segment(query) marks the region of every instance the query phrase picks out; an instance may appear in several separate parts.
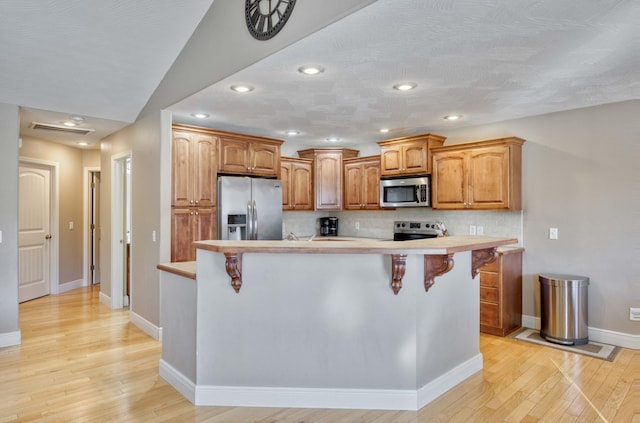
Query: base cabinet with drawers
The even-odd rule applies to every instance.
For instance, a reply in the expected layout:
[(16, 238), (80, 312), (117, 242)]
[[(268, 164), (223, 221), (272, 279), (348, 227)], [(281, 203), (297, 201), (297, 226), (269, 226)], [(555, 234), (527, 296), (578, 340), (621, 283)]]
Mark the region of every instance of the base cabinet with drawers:
[(480, 269), (480, 331), (486, 333), (500, 336), (504, 336), (521, 327), (522, 313), (522, 252), (523, 248), (501, 249), (496, 260)]

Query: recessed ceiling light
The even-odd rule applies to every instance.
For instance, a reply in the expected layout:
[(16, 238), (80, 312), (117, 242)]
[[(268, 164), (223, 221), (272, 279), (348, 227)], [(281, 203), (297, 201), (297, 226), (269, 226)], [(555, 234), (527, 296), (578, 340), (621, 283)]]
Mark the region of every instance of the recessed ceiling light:
[(298, 71), (306, 75), (316, 75), (320, 73), (324, 72), (324, 68), (322, 66), (316, 65), (306, 65), (298, 68)]
[(75, 127), (77, 124), (74, 122), (70, 121), (66, 121), (62, 124), (65, 126), (70, 127)]
[(295, 136), (300, 134), (300, 131), (294, 130), (288, 130), (290, 131), (286, 131), (286, 134), (290, 136)]
[(387, 133), (391, 130), (387, 128), (382, 128), (378, 130), (380, 131), (378, 132), (383, 133)]
[(338, 142), (339, 140), (339, 138), (335, 137), (328, 137), (330, 138), (326, 138), (326, 141), (333, 143)]
[(199, 119), (204, 119), (209, 117), (211, 115), (204, 113), (192, 113), (191, 116), (192, 116)]
[(442, 118), (446, 120), (453, 121), (458, 120), (462, 118), (462, 115), (447, 115)]
[(90, 143), (83, 141), (81, 141), (76, 143), (80, 146), (88, 146), (89, 144)]
[(71, 119), (72, 120), (76, 122), (84, 122), (84, 118), (80, 116), (72, 116)]
[(412, 82), (404, 82), (396, 84), (392, 87), (396, 90), (401, 91), (408, 91), (413, 89), (417, 87), (417, 84)]
[(253, 91), (254, 88), (252, 86), (246, 85), (233, 85), (229, 88), (232, 90), (239, 93), (244, 93), (248, 92)]

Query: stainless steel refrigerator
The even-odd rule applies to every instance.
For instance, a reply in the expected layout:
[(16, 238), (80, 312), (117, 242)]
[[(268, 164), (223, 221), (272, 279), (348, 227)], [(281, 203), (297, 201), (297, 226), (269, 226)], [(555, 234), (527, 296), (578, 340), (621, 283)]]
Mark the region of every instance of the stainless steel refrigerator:
[(220, 176), (218, 180), (218, 238), (224, 240), (282, 240), (282, 184), (280, 180), (229, 176)]

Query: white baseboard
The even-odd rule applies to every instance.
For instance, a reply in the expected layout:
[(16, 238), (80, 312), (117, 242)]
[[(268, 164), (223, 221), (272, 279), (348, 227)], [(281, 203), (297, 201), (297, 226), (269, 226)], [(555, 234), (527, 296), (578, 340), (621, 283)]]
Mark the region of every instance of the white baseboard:
[(111, 308), (111, 297), (101, 291), (99, 294), (99, 298), (101, 303), (110, 308)]
[(189, 379), (164, 360), (162, 358), (159, 363), (159, 375), (172, 386), (181, 394), (191, 402), (195, 404), (196, 392), (196, 386), (194, 382)]
[[(482, 354), (478, 355), (417, 390), (344, 389), (296, 388), (215, 386), (195, 385), (195, 406), (239, 406), (301, 408), (365, 409), (386, 410), (418, 410), (473, 374), (482, 369)], [(162, 377), (189, 399), (191, 386), (185, 383), (186, 378), (179, 373)], [(183, 394), (184, 389), (188, 395)]]
[(0, 348), (5, 347), (13, 346), (21, 344), (21, 331), (17, 331), (13, 332), (4, 333), (0, 334)]
[(482, 370), (483, 366), (483, 357), (481, 353), (456, 367), (445, 374), (432, 381), (418, 390), (418, 409), (420, 409), (434, 400), (475, 373)]
[[(592, 327), (588, 327), (588, 338), (593, 341), (622, 347), (631, 349), (640, 350), (640, 335), (636, 335), (601, 329)], [(539, 330), (541, 326), (540, 317), (522, 315), (522, 326)]]
[(130, 322), (157, 341), (162, 341), (162, 328), (155, 325), (150, 322), (134, 312), (130, 310), (129, 317)]
[(87, 286), (84, 280), (82, 279), (67, 282), (59, 285), (58, 289), (58, 293), (62, 293), (78, 288), (85, 286)]

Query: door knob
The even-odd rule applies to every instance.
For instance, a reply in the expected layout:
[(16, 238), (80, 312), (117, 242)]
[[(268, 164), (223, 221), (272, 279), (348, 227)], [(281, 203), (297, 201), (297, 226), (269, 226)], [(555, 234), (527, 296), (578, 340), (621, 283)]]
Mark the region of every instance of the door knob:
[(52, 238), (53, 237), (49, 234), (48, 233), (45, 237), (46, 240), (47, 238), (47, 240)]

